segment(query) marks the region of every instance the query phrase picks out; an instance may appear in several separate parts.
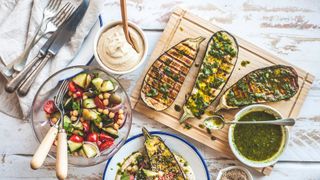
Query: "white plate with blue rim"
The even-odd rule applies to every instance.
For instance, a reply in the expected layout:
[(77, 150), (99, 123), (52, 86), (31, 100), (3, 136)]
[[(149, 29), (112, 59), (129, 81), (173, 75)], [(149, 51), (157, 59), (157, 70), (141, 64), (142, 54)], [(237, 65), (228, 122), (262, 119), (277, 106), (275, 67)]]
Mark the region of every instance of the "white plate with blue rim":
[[(190, 143), (184, 139), (176, 135), (164, 132), (158, 131), (151, 131), (150, 134), (160, 136), (171, 150), (174, 154), (182, 156), (188, 163), (190, 165), (196, 179), (206, 180), (210, 180), (210, 177), (208, 169), (203, 157), (202, 156), (195, 146)], [(111, 158), (107, 162), (104, 172), (103, 177), (104, 180), (111, 180), (115, 179), (119, 167), (118, 164), (121, 163), (127, 157), (131, 155), (134, 152), (143, 150), (143, 144), (145, 139), (143, 134), (138, 134), (128, 139), (121, 149)]]

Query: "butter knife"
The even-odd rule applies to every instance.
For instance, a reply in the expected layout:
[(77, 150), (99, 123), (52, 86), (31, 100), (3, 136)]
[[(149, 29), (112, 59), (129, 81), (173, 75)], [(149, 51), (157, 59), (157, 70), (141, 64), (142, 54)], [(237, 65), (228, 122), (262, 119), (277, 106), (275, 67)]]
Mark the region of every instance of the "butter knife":
[(18, 75), (8, 82), (5, 88), (7, 92), (14, 92), (19, 86), (18, 93), (21, 96), (25, 96), (28, 92), (30, 88), (36, 77), (43, 68), (48, 61), (50, 59), (56, 55), (64, 44), (69, 41), (69, 40), (75, 32), (77, 27), (84, 15), (87, 9), (90, 0), (83, 0), (83, 1), (76, 10), (66, 23), (61, 26), (49, 39), (43, 46), (36, 57), (26, 66), (24, 70), (19, 73)]

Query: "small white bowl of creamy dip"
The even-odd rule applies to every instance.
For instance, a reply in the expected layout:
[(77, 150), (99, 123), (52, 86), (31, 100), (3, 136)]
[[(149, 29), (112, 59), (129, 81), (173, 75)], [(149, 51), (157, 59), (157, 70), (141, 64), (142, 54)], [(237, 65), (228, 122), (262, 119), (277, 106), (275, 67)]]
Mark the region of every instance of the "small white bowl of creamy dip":
[(135, 43), (137, 47), (138, 51), (135, 50), (127, 41), (124, 34), (122, 25), (122, 21), (115, 21), (111, 23), (103, 26), (98, 32), (95, 38), (94, 43), (94, 55), (96, 59), (100, 66), (110, 73), (117, 74), (126, 74), (131, 72), (135, 70), (141, 66), (145, 62), (148, 50), (148, 45), (146, 37), (142, 29), (132, 22), (128, 22), (131, 38)]

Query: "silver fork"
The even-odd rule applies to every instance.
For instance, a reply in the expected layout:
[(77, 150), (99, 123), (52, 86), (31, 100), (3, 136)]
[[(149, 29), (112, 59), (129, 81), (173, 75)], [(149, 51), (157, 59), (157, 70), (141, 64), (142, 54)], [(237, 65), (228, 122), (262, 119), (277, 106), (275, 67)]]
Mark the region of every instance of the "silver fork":
[(26, 59), (30, 51), (34, 45), (35, 41), (35, 39), (40, 31), (42, 26), (45, 24), (47, 24), (48, 20), (56, 15), (58, 11), (58, 9), (61, 3), (61, 0), (50, 0), (43, 12), (43, 16), (39, 26), (34, 36), (31, 41), (27, 44), (25, 49), (23, 53), (20, 55), (11, 63), (5, 68), (2, 71), (5, 76), (10, 77), (14, 72), (13, 65), (18, 62), (22, 60), (19, 59)]
[[(50, 18), (42, 30), (40, 30), (36, 37), (33, 45), (28, 49), (29, 53), (33, 46), (42, 38), (46, 35), (57, 30), (58, 27), (70, 17), (75, 8), (71, 4), (70, 2), (69, 2), (62, 7), (55, 17)], [(19, 61), (14, 64), (13, 68), (16, 72), (20, 72), (25, 66), (27, 60), (28, 54), (25, 55), (27, 56), (23, 59), (19, 59)]]
[(66, 132), (64, 128), (64, 115), (65, 113), (63, 105), (63, 99), (68, 87), (68, 81), (64, 80), (61, 85), (56, 96), (54, 98), (54, 102), (56, 106), (60, 113), (60, 123), (58, 135), (57, 153), (56, 158), (56, 174), (59, 179), (64, 179), (67, 177), (68, 165), (68, 157), (67, 136)]

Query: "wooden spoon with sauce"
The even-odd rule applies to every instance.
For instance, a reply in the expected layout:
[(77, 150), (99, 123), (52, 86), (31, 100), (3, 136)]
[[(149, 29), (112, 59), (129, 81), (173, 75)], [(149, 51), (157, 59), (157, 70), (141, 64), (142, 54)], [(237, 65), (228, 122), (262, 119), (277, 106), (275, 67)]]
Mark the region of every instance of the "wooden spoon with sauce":
[(122, 21), (123, 28), (126, 39), (131, 46), (135, 49), (138, 54), (139, 52), (139, 48), (138, 50), (137, 42), (135, 42), (134, 38), (131, 37), (128, 25), (127, 11), (126, 4), (126, 0), (120, 0), (121, 11)]

